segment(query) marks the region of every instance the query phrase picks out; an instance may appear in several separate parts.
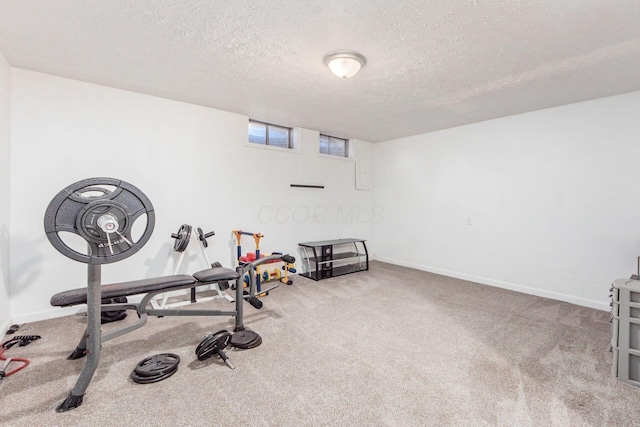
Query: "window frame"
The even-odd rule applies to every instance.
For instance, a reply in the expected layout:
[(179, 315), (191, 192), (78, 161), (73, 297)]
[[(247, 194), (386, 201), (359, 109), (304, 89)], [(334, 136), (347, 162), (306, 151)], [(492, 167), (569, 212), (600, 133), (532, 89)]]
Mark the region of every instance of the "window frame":
[[(349, 148), (350, 144), (349, 139), (345, 138), (341, 138), (323, 133), (319, 133), (318, 142), (318, 152), (320, 156), (326, 156), (331, 158), (346, 159), (350, 159), (350, 150)], [(343, 141), (344, 143), (344, 155), (331, 154), (331, 139)], [(327, 153), (320, 152), (320, 141), (322, 137), (328, 138), (328, 146)]]
[[(254, 142), (250, 140), (250, 135), (248, 134), (247, 142), (250, 146), (261, 147), (266, 147), (285, 150), (295, 150), (294, 141), (294, 135), (293, 128), (289, 127), (261, 121), (252, 119), (248, 119), (248, 125), (247, 130), (249, 133), (249, 129), (252, 123), (256, 123), (265, 126), (265, 143)], [(287, 134), (287, 146), (275, 145), (269, 144), (269, 128), (271, 127), (286, 130)]]

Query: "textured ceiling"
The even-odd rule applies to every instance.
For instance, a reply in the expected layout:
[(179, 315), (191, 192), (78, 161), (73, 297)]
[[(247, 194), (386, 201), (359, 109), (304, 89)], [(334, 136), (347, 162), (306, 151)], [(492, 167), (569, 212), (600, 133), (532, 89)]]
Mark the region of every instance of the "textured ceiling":
[[(640, 0), (459, 0), (257, 0), (0, 0), (0, 50), (11, 66), (226, 110), (269, 122), (318, 130), (336, 136), (377, 142), (558, 105), (640, 90)], [(367, 65), (354, 77), (344, 81), (332, 75), (322, 62), (326, 53), (341, 49), (357, 50), (367, 58)]]

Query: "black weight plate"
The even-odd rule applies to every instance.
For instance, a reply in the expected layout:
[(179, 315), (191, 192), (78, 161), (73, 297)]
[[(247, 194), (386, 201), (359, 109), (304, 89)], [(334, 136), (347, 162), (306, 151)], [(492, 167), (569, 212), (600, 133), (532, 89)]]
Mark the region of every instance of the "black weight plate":
[(174, 369), (167, 371), (157, 375), (149, 376), (139, 376), (135, 370), (130, 374), (130, 378), (135, 382), (141, 384), (146, 384), (158, 382), (170, 377), (177, 371), (178, 366), (176, 365)]
[[(130, 231), (132, 226), (132, 220), (126, 206), (121, 205), (117, 202), (110, 200), (97, 200), (90, 203), (81, 210), (76, 219), (76, 229), (81, 237), (86, 240), (90, 248), (91, 256), (100, 258), (117, 256), (129, 250), (134, 244), (130, 235)], [(103, 217), (107, 217), (114, 221), (118, 228), (107, 234), (98, 224), (99, 219)]]
[(245, 345), (255, 341), (259, 339), (259, 334), (253, 331), (249, 330), (244, 330), (242, 331), (238, 331), (233, 334), (231, 339), (230, 344), (234, 346), (238, 345)]
[[(126, 213), (127, 207), (123, 206), (116, 202), (109, 200), (95, 200), (87, 205), (81, 210), (76, 219), (76, 226), (79, 235), (89, 242), (103, 243), (106, 239), (106, 233), (98, 226), (97, 221), (100, 216), (105, 214), (109, 215), (118, 222), (118, 232), (122, 232), (126, 228), (129, 221), (129, 215)], [(113, 236), (115, 240), (118, 236)]]
[(140, 375), (136, 370), (132, 371), (130, 377), (137, 382), (141, 382), (145, 381), (152, 382), (157, 380), (162, 379), (171, 375), (177, 371), (178, 366), (176, 365), (174, 368), (164, 371), (158, 373), (154, 375)]
[(208, 243), (204, 234), (203, 230), (199, 227), (197, 229), (198, 237), (200, 241), (204, 248), (206, 248), (208, 247)]
[(218, 352), (226, 348), (230, 340), (231, 335), (227, 330), (222, 330), (208, 336), (197, 346), (196, 350), (196, 354), (199, 360), (205, 360), (211, 357)]
[(175, 240), (173, 247), (174, 251), (179, 252), (184, 252), (186, 249), (190, 240), (192, 228), (189, 224), (182, 224), (180, 228), (177, 233), (171, 235)]
[(195, 352), (197, 356), (198, 360), (202, 361), (207, 359), (215, 355), (220, 351), (227, 347), (231, 337), (231, 333), (225, 330), (221, 330), (205, 338), (197, 347)]
[(249, 349), (254, 348), (258, 346), (262, 343), (262, 339), (260, 335), (255, 332), (247, 330), (239, 331), (233, 334), (230, 340), (230, 345), (242, 349)]
[(239, 345), (235, 346), (236, 348), (241, 349), (252, 349), (259, 346), (262, 342), (262, 339), (259, 335), (258, 338), (254, 341), (243, 345)]
[(248, 346), (247, 349), (255, 348), (256, 347), (262, 344), (262, 339), (259, 335), (259, 339), (255, 342), (250, 345), (252, 346)]
[[(145, 194), (136, 187), (124, 181), (104, 177), (86, 179), (67, 186), (54, 197), (46, 209), (44, 220), (44, 227), (49, 242), (62, 254), (77, 261), (95, 265), (117, 262), (132, 255), (141, 249), (151, 237), (155, 224), (155, 214), (152, 204)], [(114, 212), (110, 211), (119, 223), (123, 221), (122, 227), (118, 226), (117, 241), (112, 241), (111, 249), (115, 249), (112, 255), (105, 233), (97, 230), (91, 215), (99, 213), (98, 204), (103, 208), (114, 206)], [(67, 232), (76, 234), (88, 240), (89, 254), (78, 252), (66, 245), (58, 233)], [(131, 229), (136, 220), (146, 213), (146, 226), (140, 238), (134, 242), (131, 236)], [(78, 227), (82, 223), (82, 232)]]
[(222, 335), (227, 334), (232, 335), (226, 330), (220, 330), (220, 331), (207, 335), (204, 340), (201, 341), (196, 348), (195, 352), (197, 354), (202, 351), (202, 350), (205, 345), (209, 345), (214, 342), (218, 340)]
[(147, 377), (162, 375), (175, 369), (176, 369), (180, 361), (179, 356), (169, 353), (164, 353), (162, 354), (158, 354), (144, 359), (135, 367), (134, 371), (138, 376)]
[(126, 311), (122, 310), (123, 311), (114, 311), (102, 312), (101, 317), (101, 324), (105, 324), (113, 322), (120, 321), (126, 318), (128, 316), (127, 315)]

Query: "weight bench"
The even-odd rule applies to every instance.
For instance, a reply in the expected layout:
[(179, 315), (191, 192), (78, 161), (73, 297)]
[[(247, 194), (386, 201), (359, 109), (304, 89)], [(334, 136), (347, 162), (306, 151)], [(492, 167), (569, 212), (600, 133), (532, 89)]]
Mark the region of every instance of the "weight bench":
[[(100, 277), (100, 270), (96, 268), (89, 268), (89, 286), (57, 293), (51, 299), (51, 306), (67, 307), (87, 303), (88, 326), (83, 333), (78, 346), (67, 359), (78, 359), (87, 355), (87, 363), (70, 395), (57, 409), (59, 413), (80, 405), (85, 391), (89, 384), (97, 367), (102, 343), (109, 340), (126, 334), (140, 328), (145, 325), (149, 316), (235, 316), (235, 331), (244, 330), (243, 321), (243, 287), (241, 281), (241, 272), (221, 267), (215, 267), (198, 272), (192, 275), (183, 274), (103, 285), (99, 284), (99, 277), (91, 277), (92, 273)], [(225, 282), (232, 280), (236, 281), (235, 310), (156, 309), (151, 307), (150, 302), (157, 294)], [(101, 333), (99, 318), (101, 311), (135, 310), (139, 319), (133, 323), (105, 333)], [(139, 303), (102, 304), (101, 299), (123, 297), (141, 294), (145, 295)]]
[[(76, 408), (82, 404), (84, 394), (97, 368), (102, 342), (121, 336), (145, 325), (149, 316), (231, 316), (235, 318), (235, 332), (243, 331), (243, 304), (245, 300), (242, 277), (260, 264), (278, 259), (290, 263), (295, 262), (295, 258), (288, 255), (273, 255), (239, 267), (235, 270), (218, 267), (213, 267), (191, 275), (176, 275), (105, 285), (101, 284), (101, 265), (120, 261), (138, 252), (149, 241), (155, 225), (155, 213), (152, 203), (142, 191), (130, 183), (113, 178), (99, 177), (78, 181), (61, 190), (50, 202), (44, 215), (44, 228), (47, 238), (56, 250), (70, 259), (87, 264), (87, 287), (59, 293), (51, 298), (51, 305), (63, 307), (83, 304), (87, 304), (87, 326), (76, 349), (68, 358), (75, 359), (87, 356), (86, 364), (69, 396), (56, 408), (56, 412), (63, 412)], [(165, 292), (191, 288), (223, 282), (235, 280), (236, 285), (235, 310), (200, 310), (151, 307), (150, 302), (154, 297)], [(115, 310), (135, 310), (140, 319), (132, 323), (102, 334), (101, 325), (101, 312)], [(68, 245), (62, 233), (74, 233), (87, 242), (87, 249), (84, 253)], [(139, 303), (123, 303), (103, 304), (102, 299), (140, 295), (144, 295)], [(251, 280), (246, 300), (256, 308), (260, 308), (261, 302), (257, 300), (255, 280)], [(136, 239), (132, 231), (136, 222), (146, 217), (141, 235)], [(205, 244), (207, 235), (202, 233), (201, 241)]]
[[(240, 274), (235, 271), (221, 267), (215, 267), (198, 272), (193, 275), (182, 274), (145, 279), (111, 284), (101, 285), (101, 295), (103, 299), (109, 299), (149, 293), (153, 292), (154, 294), (213, 284), (237, 279)], [(58, 293), (51, 298), (51, 306), (66, 307), (87, 303), (87, 287), (83, 287)], [(113, 309), (116, 304), (109, 304), (104, 311)]]

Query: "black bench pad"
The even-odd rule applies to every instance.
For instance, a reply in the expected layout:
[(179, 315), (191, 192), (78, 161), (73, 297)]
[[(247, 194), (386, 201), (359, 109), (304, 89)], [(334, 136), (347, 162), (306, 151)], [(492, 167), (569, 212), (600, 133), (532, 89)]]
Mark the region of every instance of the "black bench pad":
[(199, 282), (206, 283), (217, 283), (215, 282), (234, 280), (238, 278), (240, 274), (234, 270), (229, 269), (222, 267), (216, 267), (204, 270), (194, 273), (193, 275)]
[[(176, 275), (145, 279), (141, 280), (109, 284), (100, 286), (102, 290), (101, 295), (102, 299), (127, 296), (161, 290), (165, 290), (169, 291), (173, 288), (194, 284), (196, 283), (196, 279), (190, 275), (183, 274), (181, 275)], [(87, 303), (87, 287), (75, 289), (66, 291), (54, 295), (51, 299), (51, 305), (62, 307)]]

